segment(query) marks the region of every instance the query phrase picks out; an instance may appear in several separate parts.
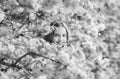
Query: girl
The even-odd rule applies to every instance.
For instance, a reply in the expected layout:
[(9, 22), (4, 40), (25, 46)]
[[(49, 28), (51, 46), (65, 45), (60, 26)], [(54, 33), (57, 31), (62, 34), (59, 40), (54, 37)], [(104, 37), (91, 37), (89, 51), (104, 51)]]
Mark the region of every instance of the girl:
[(50, 43), (57, 45), (59, 47), (65, 47), (63, 46), (68, 45), (69, 37), (69, 31), (67, 27), (66, 27), (64, 23), (60, 22), (55, 22), (55, 21), (51, 23), (50, 26), (53, 27), (53, 31), (44, 37), (44, 39)]

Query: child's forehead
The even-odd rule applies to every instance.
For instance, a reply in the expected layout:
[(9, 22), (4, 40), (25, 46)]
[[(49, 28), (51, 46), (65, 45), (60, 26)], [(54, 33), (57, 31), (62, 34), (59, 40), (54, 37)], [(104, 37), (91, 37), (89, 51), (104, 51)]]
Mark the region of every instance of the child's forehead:
[(66, 33), (66, 29), (65, 28), (61, 26), (62, 27), (56, 27), (55, 29), (55, 33)]

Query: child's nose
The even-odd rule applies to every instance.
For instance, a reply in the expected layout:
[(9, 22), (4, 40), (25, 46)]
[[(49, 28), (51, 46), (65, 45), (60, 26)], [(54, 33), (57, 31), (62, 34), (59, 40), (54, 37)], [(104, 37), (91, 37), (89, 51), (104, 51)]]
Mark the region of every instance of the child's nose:
[(59, 42), (62, 42), (63, 41), (63, 37), (61, 36), (60, 35)]

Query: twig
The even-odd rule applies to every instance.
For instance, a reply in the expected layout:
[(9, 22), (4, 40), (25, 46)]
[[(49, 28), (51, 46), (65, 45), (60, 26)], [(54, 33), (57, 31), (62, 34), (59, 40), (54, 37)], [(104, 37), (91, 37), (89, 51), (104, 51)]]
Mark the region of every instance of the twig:
[(27, 17), (24, 21), (22, 25), (19, 27), (18, 31), (21, 29), (29, 18), (28, 15)]
[(19, 58), (17, 59), (15, 63), (12, 63), (16, 65), (22, 58), (26, 57), (29, 53), (27, 53), (25, 54)]
[(25, 24), (29, 18), (28, 15), (22, 24), (18, 29), (14, 31), (15, 35), (14, 34), (15, 37), (19, 35), (18, 31), (21, 30), (21, 29)]
[(32, 56), (37, 56), (42, 57), (46, 59), (50, 60), (54, 62), (62, 65), (62, 63), (58, 61), (52, 59), (48, 57), (43, 56), (39, 54), (32, 52), (30, 52), (29, 55)]
[[(64, 65), (60, 62), (50, 58), (45, 56), (43, 56), (32, 51), (29, 52), (25, 54), (19, 58), (18, 58), (16, 62), (12, 64), (12, 66), (16, 66), (16, 65), (20, 60), (28, 55), (33, 56), (31, 57), (35, 56), (42, 57), (46, 59), (50, 60), (54, 62), (64, 66), (65, 67), (67, 66), (65, 65)], [(9, 65), (9, 64), (8, 63), (8, 65)]]
[(21, 69), (23, 68), (17, 65), (13, 64), (12, 64), (2, 61), (0, 61), (0, 64), (8, 66), (13, 67), (20, 69)]
[(19, 58), (18, 58), (16, 62), (12, 64), (16, 65), (20, 60), (28, 55), (33, 56), (37, 56), (42, 57), (46, 59), (48, 59), (54, 62), (62, 65), (62, 63), (58, 61), (52, 59), (48, 57), (43, 56), (34, 52), (30, 51), (32, 52), (29, 52), (25, 54)]

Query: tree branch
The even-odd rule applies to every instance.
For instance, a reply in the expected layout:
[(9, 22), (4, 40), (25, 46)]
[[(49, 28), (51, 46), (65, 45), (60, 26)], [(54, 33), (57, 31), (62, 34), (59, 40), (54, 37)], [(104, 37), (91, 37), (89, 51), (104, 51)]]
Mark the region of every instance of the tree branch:
[(18, 30), (20, 30), (24, 25), (29, 18), (28, 15), (27, 17), (24, 21), (22, 25), (20, 26)]
[(16, 65), (22, 58), (26, 57), (29, 53), (27, 53), (25, 54), (19, 58), (17, 59), (15, 63), (12, 63)]
[(62, 65), (62, 63), (58, 61), (52, 59), (48, 57), (43, 56), (39, 54), (32, 52), (30, 52), (29, 55), (32, 56), (37, 56), (42, 57), (46, 59), (50, 60), (54, 62)]
[(0, 61), (0, 64), (8, 66), (18, 68), (16, 69), (21, 69), (23, 68), (17, 65), (13, 64), (12, 64), (2, 61)]

